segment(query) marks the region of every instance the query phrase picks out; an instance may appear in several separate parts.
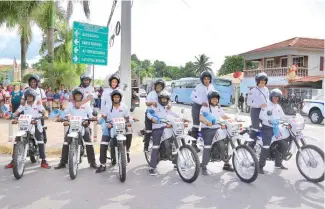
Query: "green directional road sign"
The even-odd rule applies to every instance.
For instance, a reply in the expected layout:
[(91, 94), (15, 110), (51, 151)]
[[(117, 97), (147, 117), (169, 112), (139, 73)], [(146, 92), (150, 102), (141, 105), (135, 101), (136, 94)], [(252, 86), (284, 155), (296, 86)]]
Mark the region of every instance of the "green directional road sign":
[(78, 22), (73, 22), (73, 37), (72, 58), (72, 62), (75, 63), (87, 64), (96, 65), (107, 65), (108, 51), (108, 28), (100, 26), (94, 25)]

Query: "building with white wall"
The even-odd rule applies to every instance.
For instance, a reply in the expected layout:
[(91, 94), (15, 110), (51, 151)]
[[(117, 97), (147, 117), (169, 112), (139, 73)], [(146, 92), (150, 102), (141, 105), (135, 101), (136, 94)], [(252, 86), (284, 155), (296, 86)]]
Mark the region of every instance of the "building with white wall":
[[(241, 82), (240, 86), (241, 92), (245, 94), (249, 89), (255, 86), (255, 76), (260, 72), (268, 73), (269, 79), (268, 85), (270, 89), (275, 88), (281, 88), (285, 95), (293, 93), (300, 94), (301, 97), (306, 98), (311, 98), (312, 95), (319, 94), (320, 92), (324, 92), (324, 39), (303, 38), (298, 37), (249, 51), (241, 54), (244, 58), (244, 77)], [(247, 70), (246, 65), (247, 61), (257, 61), (259, 65), (258, 69), (253, 69)], [(294, 65), (298, 66), (297, 67), (293, 76), (288, 76), (290, 72), (290, 68)]]

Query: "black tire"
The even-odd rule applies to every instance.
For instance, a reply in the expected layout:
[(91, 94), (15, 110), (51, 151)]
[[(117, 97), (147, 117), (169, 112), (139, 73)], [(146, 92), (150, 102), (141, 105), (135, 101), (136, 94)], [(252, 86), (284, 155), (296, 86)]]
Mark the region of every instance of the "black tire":
[[(198, 177), (200, 172), (200, 161), (198, 155), (196, 151), (192, 146), (188, 145), (182, 145), (184, 146), (180, 147), (180, 151), (185, 148), (191, 151), (191, 157), (192, 155), (195, 165), (195, 170), (194, 175), (190, 178), (189, 179), (184, 177), (181, 172), (178, 163), (178, 159), (176, 160), (176, 164), (177, 170), (179, 174), (179, 175), (184, 182), (191, 183), (195, 181)], [(176, 156), (179, 157), (179, 154)]]
[(241, 181), (245, 182), (246, 183), (250, 183), (256, 180), (258, 176), (259, 171), (259, 167), (258, 160), (255, 153), (254, 153), (253, 149), (245, 145), (240, 145), (236, 147), (236, 151), (240, 150), (238, 149), (243, 149), (247, 150), (250, 155), (251, 155), (254, 162), (254, 173), (251, 178), (247, 179), (241, 176), (238, 171), (237, 168), (235, 161), (235, 157), (236, 159), (237, 157), (234, 153), (234, 156), (232, 158), (232, 163), (237, 176), (241, 179)]
[[(77, 154), (78, 150), (78, 145), (75, 140), (74, 142), (72, 142), (69, 146), (69, 154), (68, 158), (69, 172), (70, 177), (73, 181), (77, 176), (78, 166), (78, 163), (76, 163), (75, 166), (73, 160), (76, 154), (78, 156)], [(76, 165), (76, 169), (75, 167)], [(77, 160), (78, 162), (78, 159)]]
[(125, 182), (126, 178), (126, 151), (125, 147), (123, 143), (119, 143), (118, 146), (118, 158), (119, 174), (120, 180), (121, 182)]
[(36, 146), (35, 147), (35, 152), (29, 151), (30, 152), (29, 155), (30, 159), (32, 163), (36, 163), (39, 159), (38, 150)]
[[(322, 123), (322, 122), (324, 118), (322, 115), (321, 111), (318, 109), (311, 111), (309, 115), (309, 117), (310, 121), (314, 124), (318, 124)], [(312, 120), (312, 115), (315, 114), (319, 117), (318, 118), (317, 120)]]
[(302, 150), (297, 152), (296, 157), (296, 164), (299, 171), (303, 177), (309, 181), (316, 183), (323, 182), (324, 180), (324, 173), (318, 178), (311, 178), (304, 174), (299, 165), (298, 160), (299, 156), (301, 155), (301, 151), (302, 151), (305, 149), (312, 149), (318, 153), (322, 158), (323, 162), (322, 163), (324, 166), (324, 153), (319, 147), (312, 145), (308, 144), (301, 147), (301, 149)]
[[(25, 166), (25, 159), (23, 165), (23, 167), (21, 171), (19, 171), (18, 164), (19, 163), (18, 160), (19, 156), (23, 155), (25, 151), (25, 144), (21, 141), (17, 141), (16, 145), (14, 146), (13, 159), (13, 172), (14, 176), (17, 180), (21, 178), (22, 178), (23, 174), (24, 174)], [(20, 153), (20, 149), (22, 149), (21, 151)]]

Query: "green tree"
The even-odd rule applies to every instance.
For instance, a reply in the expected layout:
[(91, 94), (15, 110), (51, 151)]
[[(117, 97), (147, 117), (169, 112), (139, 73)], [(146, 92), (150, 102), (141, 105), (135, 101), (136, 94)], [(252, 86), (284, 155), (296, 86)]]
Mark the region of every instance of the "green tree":
[(20, 35), (21, 55), (21, 64), (22, 76), (23, 76), (27, 67), (26, 58), (27, 50), (32, 38), (32, 25), (35, 24), (34, 17), (34, 12), (38, 9), (41, 2), (35, 1), (0, 1), (0, 26), (4, 25), (10, 30), (18, 28), (18, 34)]
[(180, 68), (180, 76), (177, 77), (177, 79), (181, 78), (182, 77), (196, 77), (197, 73), (196, 72), (197, 69), (194, 63), (192, 62), (187, 62), (184, 67), (182, 65)]
[(166, 63), (162, 61), (156, 60), (155, 60), (152, 66), (156, 71), (155, 74), (156, 77), (164, 77), (165, 67), (166, 69)]
[[(218, 72), (218, 75), (226, 75), (234, 72), (241, 71), (241, 73), (244, 69), (244, 59), (242, 56), (238, 55), (235, 55), (231, 56), (226, 56), (223, 64), (220, 68)], [(247, 61), (246, 64), (246, 68), (249, 69), (257, 69), (258, 67), (258, 62), (251, 61)]]
[(212, 72), (211, 66), (213, 63), (208, 60), (211, 59), (204, 54), (201, 55), (195, 57), (196, 61), (195, 60), (194, 64), (196, 68), (196, 73), (197, 75), (205, 71), (209, 71)]

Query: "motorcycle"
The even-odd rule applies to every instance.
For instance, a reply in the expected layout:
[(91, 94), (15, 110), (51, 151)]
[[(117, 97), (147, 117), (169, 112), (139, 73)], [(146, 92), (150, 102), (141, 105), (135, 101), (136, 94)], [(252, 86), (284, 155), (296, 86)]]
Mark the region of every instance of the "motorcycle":
[[(305, 138), (302, 132), (305, 126), (304, 119), (298, 112), (295, 116), (286, 121), (278, 121), (278, 132), (277, 136), (273, 136), (269, 150), (269, 156), (267, 160), (274, 161), (276, 152), (279, 152), (278, 147), (277, 141), (284, 140), (288, 143), (289, 147), (286, 153), (281, 153), (282, 159), (286, 161), (290, 160), (293, 155), (296, 154), (296, 164), (299, 171), (303, 177), (309, 181), (317, 183), (324, 181), (324, 153), (319, 147), (312, 145), (306, 143)], [(262, 134), (260, 130), (258, 133), (258, 139), (254, 147), (257, 157), (259, 158), (263, 144), (262, 139)], [(250, 132), (250, 128), (245, 128), (240, 134), (242, 135), (246, 134)], [(319, 163), (315, 158), (316, 154), (322, 160)], [(309, 170), (313, 169), (317, 168), (320, 167), (319, 172), (314, 171)], [(266, 113), (271, 117), (273, 112), (269, 111)], [(295, 107), (294, 110), (296, 113), (297, 109)], [(253, 141), (252, 139), (251, 142), (245, 142), (248, 143), (252, 143)], [(305, 171), (303, 167), (305, 165), (306, 169)], [(308, 174), (308, 169), (310, 172)]]
[[(172, 116), (168, 116), (167, 119), (158, 119), (157, 121), (165, 125), (164, 133), (160, 142), (159, 152), (157, 160), (157, 165), (161, 160), (168, 161), (172, 161), (176, 166), (178, 172), (182, 180), (188, 183), (192, 183), (198, 178), (200, 170), (199, 166), (200, 164), (199, 158), (197, 153), (192, 146), (192, 141), (195, 139), (185, 134), (184, 129), (189, 125), (181, 118), (175, 118)], [(149, 144), (148, 152), (145, 152), (145, 158), (148, 164), (150, 164), (153, 145), (152, 137)], [(187, 174), (187, 170), (193, 168), (194, 166), (194, 170), (193, 174)], [(141, 130), (142, 135), (145, 135), (145, 131)], [(182, 109), (182, 114), (184, 111)]]
[(131, 123), (127, 122), (122, 116), (121, 118), (112, 118), (111, 122), (112, 126), (110, 133), (111, 137), (111, 144), (110, 149), (115, 149), (115, 159), (117, 159), (117, 161), (119, 168), (119, 177), (121, 182), (124, 182), (126, 179), (126, 150), (126, 135), (130, 130), (132, 133), (132, 128)]
[[(81, 116), (71, 116), (70, 119), (64, 118), (62, 118), (55, 121), (58, 122), (63, 122), (63, 126), (68, 127), (68, 134), (67, 132), (69, 150), (68, 157), (69, 173), (70, 177), (73, 181), (77, 176), (77, 172), (79, 164), (81, 164), (82, 161), (81, 156), (83, 156), (85, 152), (84, 153), (85, 143), (83, 137), (85, 133), (85, 131), (84, 127), (87, 127), (91, 121), (97, 121), (97, 119), (84, 119), (83, 120)], [(98, 115), (94, 113), (95, 118)]]
[(39, 153), (38, 142), (35, 136), (35, 129), (37, 128), (38, 122), (42, 117), (33, 117), (30, 115), (20, 115), (19, 117), (15, 117), (11, 122), (13, 124), (18, 124), (18, 130), (15, 137), (13, 156), (13, 172), (14, 176), (17, 180), (21, 178), (24, 174), (26, 158), (29, 157), (32, 163), (38, 162), (39, 158)]
[[(236, 174), (242, 181), (246, 183), (250, 183), (256, 180), (258, 176), (258, 160), (252, 149), (248, 146), (242, 143), (242, 141), (246, 141), (251, 139), (243, 137), (240, 133), (243, 129), (242, 120), (241, 122), (238, 118), (240, 111), (237, 107), (238, 112), (234, 121), (230, 120), (220, 121), (214, 121), (214, 124), (218, 124), (220, 128), (216, 132), (215, 136), (212, 142), (212, 145), (210, 153), (210, 162), (219, 162), (224, 160), (229, 161), (232, 157), (232, 162)], [(217, 148), (217, 142), (224, 139), (225, 143), (225, 159), (221, 159), (221, 156)], [(204, 142), (201, 131), (199, 131), (199, 136), (197, 142), (198, 146), (202, 154), (204, 147)], [(250, 173), (246, 170), (253, 169)]]

